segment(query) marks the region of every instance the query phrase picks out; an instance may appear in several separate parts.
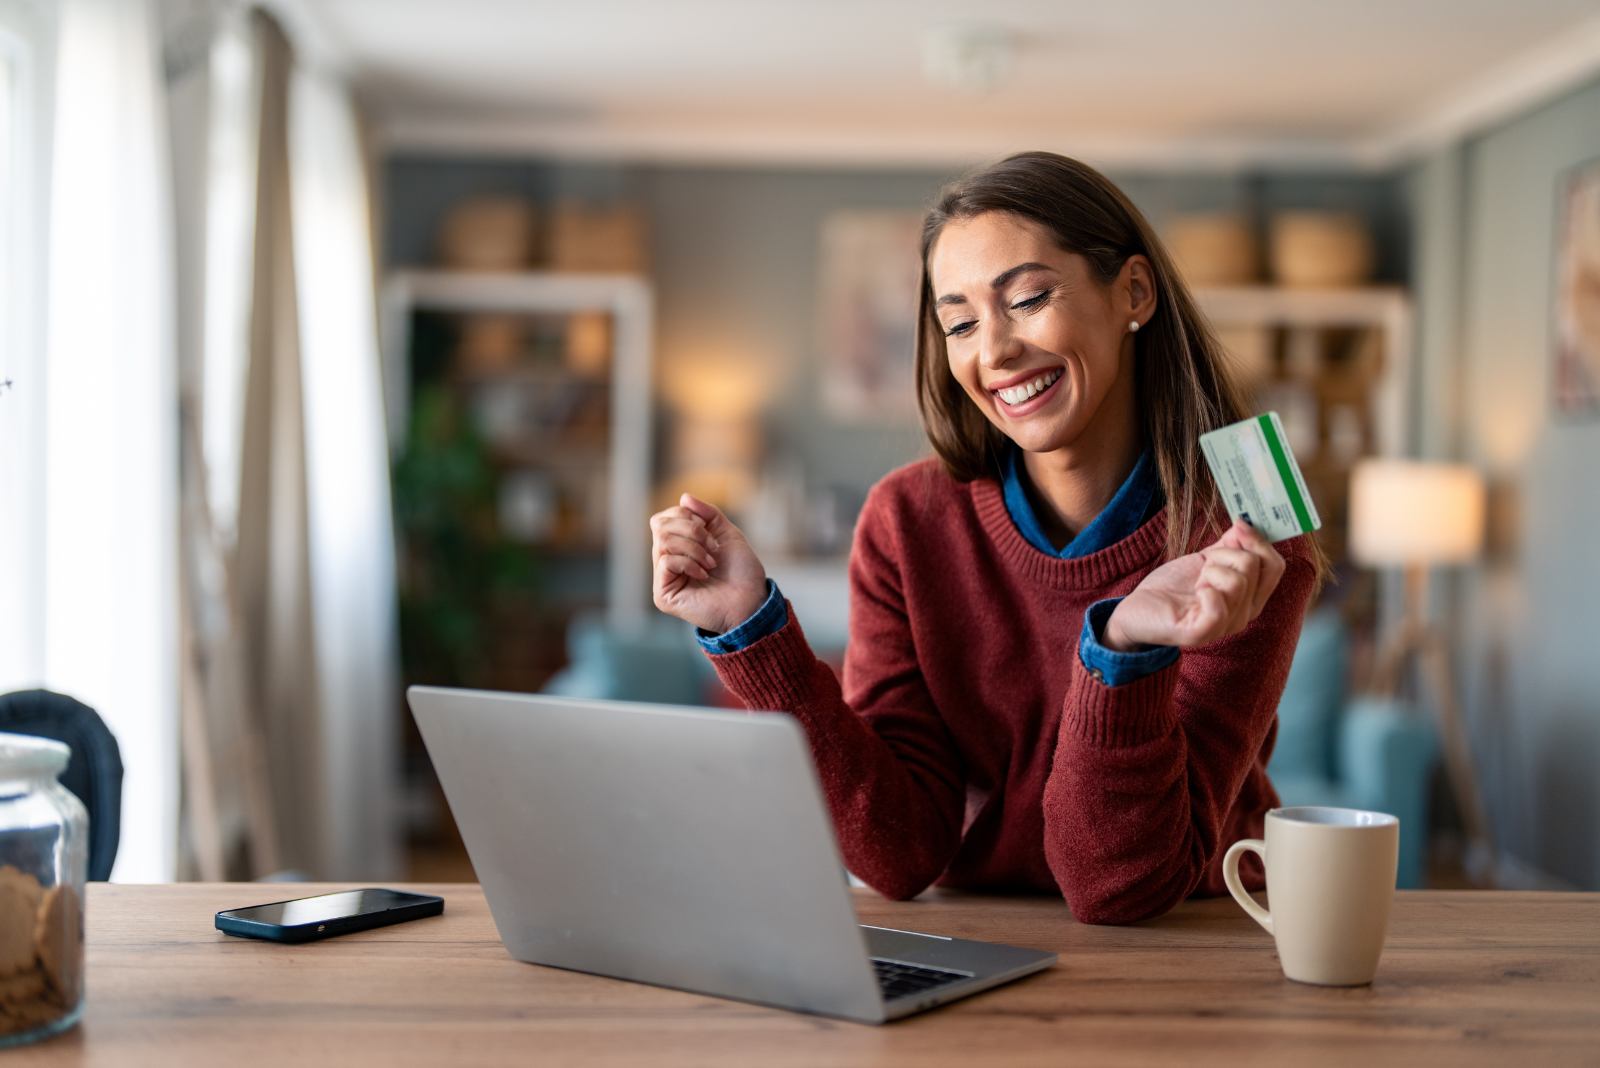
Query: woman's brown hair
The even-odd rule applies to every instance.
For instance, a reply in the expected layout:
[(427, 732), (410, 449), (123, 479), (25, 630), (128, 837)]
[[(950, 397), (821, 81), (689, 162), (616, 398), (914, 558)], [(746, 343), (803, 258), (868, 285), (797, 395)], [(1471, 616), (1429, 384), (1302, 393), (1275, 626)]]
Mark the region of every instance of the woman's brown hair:
[[(1226, 356), (1181, 279), (1167, 251), (1134, 204), (1104, 175), (1077, 160), (1042, 151), (1017, 154), (944, 188), (928, 213), (921, 236), (922, 274), (916, 352), (916, 388), (924, 429), (948, 473), (959, 481), (1000, 477), (1008, 441), (974, 404), (949, 370), (944, 331), (937, 317), (927, 260), (946, 223), (992, 212), (1008, 213), (1044, 225), (1063, 250), (1083, 256), (1102, 285), (1112, 284), (1131, 255), (1144, 255), (1151, 265), (1158, 300), (1154, 315), (1135, 335), (1137, 406), (1169, 507), (1167, 558), (1191, 552), (1197, 506), (1202, 505), (1208, 534), (1220, 534), (1216, 519), (1221, 503), (1199, 446), (1199, 435), (1248, 417), (1247, 409), (1227, 369)], [(1319, 574), (1324, 570), (1321, 551), (1314, 546)]]

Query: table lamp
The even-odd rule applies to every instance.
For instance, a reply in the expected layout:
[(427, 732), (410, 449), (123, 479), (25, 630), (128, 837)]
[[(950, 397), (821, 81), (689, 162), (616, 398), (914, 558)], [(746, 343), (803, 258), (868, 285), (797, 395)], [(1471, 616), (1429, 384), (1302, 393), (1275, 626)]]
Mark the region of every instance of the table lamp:
[(1427, 583), (1431, 566), (1469, 563), (1481, 553), (1484, 537), (1486, 494), (1483, 477), (1470, 466), (1433, 462), (1368, 459), (1356, 464), (1351, 474), (1349, 524), (1350, 551), (1357, 562), (1372, 567), (1397, 566), (1405, 569), (1404, 615), (1387, 636), (1376, 656), (1370, 690), (1381, 696), (1394, 697), (1406, 662), (1414, 653), (1436, 697), (1436, 713), (1444, 745), (1446, 768), (1471, 847), (1493, 863), (1494, 843), (1457, 704), (1446, 642), (1427, 617)]

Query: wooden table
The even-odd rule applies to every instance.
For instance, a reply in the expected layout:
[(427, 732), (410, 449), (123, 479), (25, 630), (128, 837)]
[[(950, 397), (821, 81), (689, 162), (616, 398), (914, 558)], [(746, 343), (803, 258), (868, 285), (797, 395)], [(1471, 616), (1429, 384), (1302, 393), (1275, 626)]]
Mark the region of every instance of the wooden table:
[(505, 953), (476, 884), (410, 886), (446, 898), (443, 916), (298, 946), (229, 938), (211, 928), (214, 911), (346, 886), (178, 885), (144, 887), (96, 884), (88, 897), (88, 1006), (80, 1028), (45, 1043), (0, 1053), (0, 1068), (40, 1065), (457, 1065), (896, 1065), (973, 1068), (1001, 1065), (1157, 1065), (1600, 1064), (1600, 894), (1403, 892), (1397, 896), (1386, 954), (1371, 988), (1333, 989), (1298, 985), (1282, 978), (1269, 938), (1229, 899), (1188, 902), (1161, 920), (1120, 928), (1077, 925), (1059, 900), (934, 894), (899, 904), (858, 892), (863, 922), (1054, 949), (1062, 962), (1047, 973), (893, 1024), (875, 1028), (519, 963)]

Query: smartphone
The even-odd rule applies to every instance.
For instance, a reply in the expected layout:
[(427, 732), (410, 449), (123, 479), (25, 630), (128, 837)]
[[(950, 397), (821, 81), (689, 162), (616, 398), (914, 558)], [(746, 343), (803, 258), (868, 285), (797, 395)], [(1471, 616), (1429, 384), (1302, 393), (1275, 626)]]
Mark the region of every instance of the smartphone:
[(215, 928), (229, 934), (297, 943), (398, 923), (442, 913), (444, 903), (441, 897), (374, 888), (322, 895), (218, 912), (215, 916)]

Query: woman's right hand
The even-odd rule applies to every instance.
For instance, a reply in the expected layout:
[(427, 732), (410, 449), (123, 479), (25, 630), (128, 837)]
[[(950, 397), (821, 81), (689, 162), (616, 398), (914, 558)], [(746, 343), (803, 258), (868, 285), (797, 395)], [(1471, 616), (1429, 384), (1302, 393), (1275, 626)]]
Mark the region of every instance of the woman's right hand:
[(766, 571), (740, 530), (716, 507), (685, 493), (677, 506), (651, 516), (654, 602), (658, 609), (715, 634), (726, 633), (752, 616), (767, 599)]
[(1269, 541), (1248, 523), (1238, 519), (1216, 542), (1198, 551), (1167, 562), (1149, 573), (1113, 612), (1106, 623), (1102, 640), (1110, 650), (1131, 651), (1152, 646), (1196, 647), (1239, 632), (1260, 615), (1285, 572), (1286, 562)]

